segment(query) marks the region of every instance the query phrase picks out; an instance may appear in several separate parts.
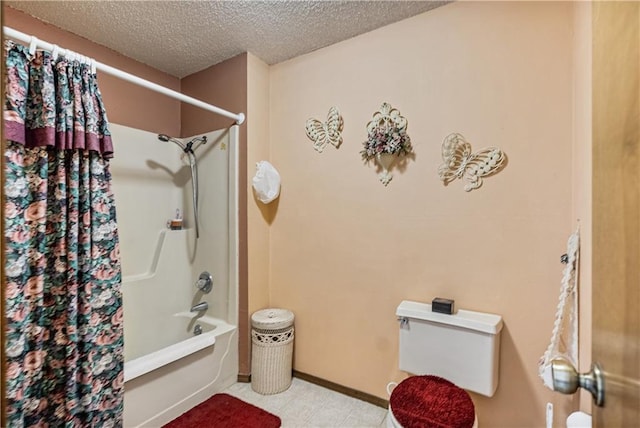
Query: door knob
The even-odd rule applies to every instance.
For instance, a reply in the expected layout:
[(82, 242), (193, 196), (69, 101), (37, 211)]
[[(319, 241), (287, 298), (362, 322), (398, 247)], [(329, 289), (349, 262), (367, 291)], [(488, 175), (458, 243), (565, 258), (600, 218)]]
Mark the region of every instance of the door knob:
[(604, 386), (604, 374), (599, 364), (595, 363), (587, 373), (578, 373), (571, 363), (562, 358), (557, 358), (551, 361), (553, 384), (553, 390), (565, 394), (572, 394), (576, 392), (579, 387), (584, 388), (592, 394), (595, 404), (600, 407), (604, 406), (605, 389)]

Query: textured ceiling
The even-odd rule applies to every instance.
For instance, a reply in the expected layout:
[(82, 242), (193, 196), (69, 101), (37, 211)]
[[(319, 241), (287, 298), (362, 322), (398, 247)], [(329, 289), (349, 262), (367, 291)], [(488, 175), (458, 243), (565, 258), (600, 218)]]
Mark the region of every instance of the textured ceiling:
[(274, 64), (432, 9), (448, 2), (437, 1), (185, 1), (6, 1), (2, 3), (43, 20), (180, 78), (247, 51), (257, 56), (269, 64)]

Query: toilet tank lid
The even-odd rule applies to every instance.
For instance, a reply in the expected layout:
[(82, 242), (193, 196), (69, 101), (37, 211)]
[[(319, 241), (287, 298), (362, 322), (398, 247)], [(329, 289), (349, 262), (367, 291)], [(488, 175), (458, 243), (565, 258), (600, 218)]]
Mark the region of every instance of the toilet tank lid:
[(396, 316), (417, 319), (465, 328), (495, 335), (500, 332), (503, 324), (501, 316), (493, 314), (469, 311), (460, 309), (451, 315), (434, 312), (431, 309), (431, 304), (409, 301), (402, 301), (396, 311)]

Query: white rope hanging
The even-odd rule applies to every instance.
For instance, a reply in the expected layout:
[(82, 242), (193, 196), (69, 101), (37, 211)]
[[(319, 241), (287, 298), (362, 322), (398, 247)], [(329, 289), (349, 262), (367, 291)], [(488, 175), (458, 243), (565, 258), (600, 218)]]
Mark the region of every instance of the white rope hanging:
[(569, 238), (567, 244), (567, 262), (563, 272), (559, 300), (550, 343), (539, 362), (539, 374), (546, 386), (553, 391), (553, 383), (551, 369), (551, 361), (555, 358), (561, 356), (567, 359), (577, 368), (578, 362), (578, 293), (577, 287), (578, 277), (579, 245), (579, 227)]

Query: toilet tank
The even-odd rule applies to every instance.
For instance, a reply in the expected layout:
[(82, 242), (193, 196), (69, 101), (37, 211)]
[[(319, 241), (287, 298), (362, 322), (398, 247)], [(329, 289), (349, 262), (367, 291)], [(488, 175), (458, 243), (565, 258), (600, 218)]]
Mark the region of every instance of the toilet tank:
[(401, 370), (418, 375), (430, 374), (442, 377), (467, 390), (492, 397), (498, 385), (500, 337), (503, 322), (499, 315), (461, 310), (451, 315), (432, 312), (430, 304), (408, 301), (403, 301), (398, 307), (396, 313), (400, 322), (399, 351), (399, 365)]

